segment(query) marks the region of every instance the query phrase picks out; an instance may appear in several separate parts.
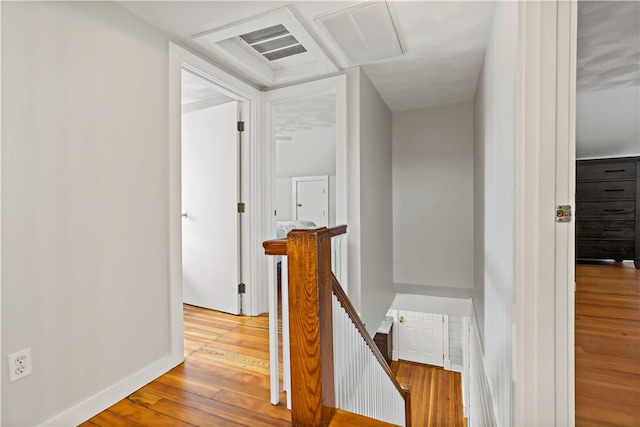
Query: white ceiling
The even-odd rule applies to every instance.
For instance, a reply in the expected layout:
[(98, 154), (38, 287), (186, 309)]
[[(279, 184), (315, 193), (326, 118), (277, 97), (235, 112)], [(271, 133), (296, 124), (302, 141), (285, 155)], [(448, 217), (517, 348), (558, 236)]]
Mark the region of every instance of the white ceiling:
[(578, 8), (577, 51), (577, 88), (579, 92), (595, 91), (636, 86), (640, 85), (640, 2), (634, 1), (581, 1)]
[[(405, 51), (405, 55), (362, 66), (364, 70), (387, 104), (392, 111), (401, 111), (472, 100), (475, 90), (493, 14), (493, 2), (473, 1), (389, 1), (389, 7), (400, 39)], [(239, 69), (215, 56), (193, 41), (192, 36), (246, 19), (287, 5), (315, 40), (322, 46), (333, 61), (340, 66), (337, 56), (331, 52), (331, 43), (320, 30), (314, 20), (318, 16), (338, 11), (360, 3), (352, 1), (296, 1), (292, 2), (272, 1), (145, 1), (139, 2), (121, 1), (120, 5), (165, 32), (174, 40), (181, 42), (233, 71), (259, 87), (259, 83), (250, 78)]]

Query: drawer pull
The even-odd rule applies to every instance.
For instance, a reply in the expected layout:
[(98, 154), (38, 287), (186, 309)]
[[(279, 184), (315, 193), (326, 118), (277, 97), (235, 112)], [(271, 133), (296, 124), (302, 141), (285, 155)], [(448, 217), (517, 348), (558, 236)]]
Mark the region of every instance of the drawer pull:
[(622, 228), (605, 228), (604, 231), (611, 232), (621, 232), (625, 230)]
[(604, 209), (604, 212), (624, 212), (624, 208), (617, 208), (615, 209)]
[(605, 173), (615, 173), (624, 172), (627, 170), (625, 169), (615, 169), (613, 170), (605, 170)]
[(623, 192), (626, 190), (624, 189), (606, 189), (603, 191), (608, 192)]

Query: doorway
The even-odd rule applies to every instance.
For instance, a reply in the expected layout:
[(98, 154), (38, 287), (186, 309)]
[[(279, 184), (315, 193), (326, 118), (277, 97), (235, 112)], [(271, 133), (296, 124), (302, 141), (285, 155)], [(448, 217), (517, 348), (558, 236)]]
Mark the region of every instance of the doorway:
[(213, 83), (187, 70), (182, 70), (182, 133), (181, 138), (182, 180), (182, 263), (183, 303), (233, 314), (240, 314), (242, 310), (240, 294), (237, 287), (242, 281), (240, 266), (241, 262), (240, 222), (237, 207), (239, 201), (240, 153), (238, 141), (238, 103), (233, 99), (220, 93)]
[[(237, 232), (230, 228), (228, 240), (237, 242), (237, 249), (221, 255), (225, 257), (236, 255), (237, 267), (228, 269), (230, 279), (224, 284), (230, 303), (231, 309), (252, 316), (262, 313), (266, 308), (259, 305), (266, 291), (255, 278), (259, 276), (264, 265), (261, 244), (263, 239), (261, 222), (263, 215), (258, 183), (262, 173), (262, 146), (257, 142), (259, 123), (259, 109), (262, 95), (260, 91), (177, 45), (169, 43), (169, 150), (168, 154), (169, 172), (168, 206), (170, 295), (171, 361), (176, 365), (184, 361), (183, 296), (183, 228), (187, 228), (200, 220), (200, 216), (193, 207), (183, 206), (182, 181), (183, 97), (183, 73), (188, 73), (206, 82), (206, 87), (196, 91), (202, 99), (193, 99), (184, 106), (184, 113), (189, 114), (202, 110), (225, 110), (231, 123), (226, 131), (236, 135), (228, 146), (208, 149), (216, 154), (222, 149), (229, 151), (227, 159), (236, 151), (237, 159), (229, 163), (240, 166), (228, 170), (223, 182), (232, 183), (228, 188), (227, 201), (223, 203), (215, 197), (215, 211), (224, 210), (227, 219), (236, 216)], [(247, 292), (239, 295), (241, 282)], [(209, 225), (221, 237), (219, 227)], [(241, 203), (245, 204), (244, 213), (239, 213)], [(231, 118), (235, 112), (236, 118), (235, 123)], [(233, 198), (234, 187), (237, 193)], [(239, 130), (243, 122), (243, 131)]]

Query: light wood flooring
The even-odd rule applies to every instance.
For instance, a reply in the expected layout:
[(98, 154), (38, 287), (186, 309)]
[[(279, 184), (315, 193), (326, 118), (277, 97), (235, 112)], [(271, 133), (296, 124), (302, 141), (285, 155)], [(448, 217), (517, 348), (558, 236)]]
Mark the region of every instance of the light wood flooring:
[(576, 281), (577, 285), (575, 326), (576, 378), (576, 426), (582, 427), (601, 426), (640, 426), (640, 270), (636, 270), (631, 263), (576, 264)]
[[(185, 305), (185, 362), (84, 423), (81, 427), (109, 426), (176, 426), (291, 426), (290, 413), (283, 404), (274, 407), (269, 401), (269, 370), (268, 319), (266, 315), (255, 317), (234, 316)], [(393, 367), (402, 383), (412, 384), (413, 427), (454, 427), (463, 425), (461, 389), (459, 374), (428, 366), (401, 362)], [(363, 418), (347, 412), (337, 411), (330, 425), (334, 427), (386, 427), (390, 424)], [(285, 402), (285, 395), (281, 394), (281, 402)]]

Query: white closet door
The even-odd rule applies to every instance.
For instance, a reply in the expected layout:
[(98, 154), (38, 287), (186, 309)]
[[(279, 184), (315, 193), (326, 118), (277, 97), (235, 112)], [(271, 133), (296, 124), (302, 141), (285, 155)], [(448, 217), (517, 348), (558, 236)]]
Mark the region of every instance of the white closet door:
[(444, 316), (440, 315), (407, 311), (399, 311), (399, 358), (403, 360), (443, 367), (444, 363)]

